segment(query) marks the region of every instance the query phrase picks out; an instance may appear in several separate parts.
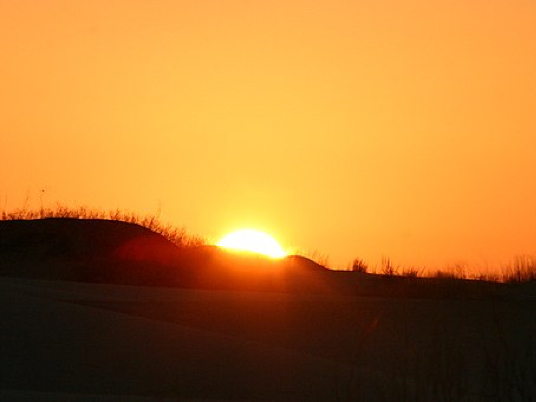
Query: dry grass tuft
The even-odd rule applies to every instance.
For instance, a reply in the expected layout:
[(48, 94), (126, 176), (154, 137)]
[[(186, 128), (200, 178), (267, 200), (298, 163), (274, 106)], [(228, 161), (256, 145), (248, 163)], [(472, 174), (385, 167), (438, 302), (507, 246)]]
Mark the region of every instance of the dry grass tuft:
[(518, 284), (536, 281), (536, 256), (524, 255), (519, 256), (515, 257), (513, 262), (503, 268), (502, 279), (501, 277), (502, 282), (509, 283)]
[(399, 266), (394, 266), (391, 261), (392, 260), (388, 257), (382, 257), (381, 266), (381, 274), (385, 275), (386, 276), (398, 276)]
[(352, 263), (351, 266), (350, 270), (354, 272), (356, 272), (367, 273), (369, 268), (367, 264), (366, 264), (364, 260), (357, 258), (355, 258)]

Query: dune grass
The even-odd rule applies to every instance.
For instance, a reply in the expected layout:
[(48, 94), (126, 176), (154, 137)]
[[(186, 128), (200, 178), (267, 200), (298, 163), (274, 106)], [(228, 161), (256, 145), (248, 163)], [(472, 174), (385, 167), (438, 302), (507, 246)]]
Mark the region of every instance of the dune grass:
[(58, 204), (53, 208), (43, 208), (33, 209), (24, 207), (10, 212), (4, 211), (0, 211), (0, 220), (4, 221), (9, 220), (28, 220), (54, 218), (85, 219), (106, 220), (130, 223), (139, 225), (159, 234), (179, 247), (194, 247), (208, 244), (206, 238), (189, 233), (185, 228), (162, 223), (157, 215), (142, 215), (132, 212), (122, 211), (118, 209), (109, 211), (104, 211), (82, 206), (74, 208)]
[(517, 284), (521, 284), (536, 281), (536, 255), (521, 255), (516, 257), (510, 262), (500, 266), (497, 269), (484, 271), (472, 270), (467, 265), (457, 264), (440, 269), (432, 269), (425, 267), (404, 266), (395, 264), (389, 257), (382, 257), (380, 266), (371, 267), (362, 258), (355, 258), (348, 267), (348, 270), (354, 272), (368, 273), (390, 277), (395, 277), (412, 279), (415, 278), (433, 278), (441, 280), (471, 280), (483, 282)]
[(518, 284), (530, 282), (536, 280), (536, 256), (523, 255), (521, 256), (517, 256), (514, 261), (503, 268), (502, 277), (502, 281), (507, 283), (511, 283)]

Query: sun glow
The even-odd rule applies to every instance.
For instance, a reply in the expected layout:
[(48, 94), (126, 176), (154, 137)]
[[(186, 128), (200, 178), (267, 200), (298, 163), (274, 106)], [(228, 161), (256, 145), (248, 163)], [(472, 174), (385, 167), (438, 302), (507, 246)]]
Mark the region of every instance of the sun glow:
[(281, 258), (286, 256), (286, 253), (276, 240), (266, 233), (250, 229), (244, 229), (228, 234), (217, 243), (218, 246), (234, 250), (252, 252), (264, 255), (273, 258)]

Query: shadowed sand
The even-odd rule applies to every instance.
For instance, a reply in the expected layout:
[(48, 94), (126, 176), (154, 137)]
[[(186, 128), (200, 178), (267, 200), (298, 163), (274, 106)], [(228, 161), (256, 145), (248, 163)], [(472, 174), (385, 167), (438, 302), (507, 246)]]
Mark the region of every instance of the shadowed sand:
[[(132, 313), (117, 313), (113, 308), (118, 299), (123, 303), (150, 303), (163, 298), (158, 288), (149, 293), (119, 286), (100, 287), (79, 285), (73, 289), (69, 285), (38, 281), (16, 281), (2, 280), (0, 286), (2, 329), (2, 363), (1, 388), (9, 390), (27, 390), (79, 394), (176, 396), (192, 398), (266, 398), (327, 396), (329, 375), (323, 370), (334, 364), (321, 358), (228, 335), (224, 331), (220, 332)], [(158, 301), (168, 314), (185, 298), (188, 302), (190, 290), (167, 293), (167, 302)], [(200, 300), (211, 300), (198, 294)], [(92, 304), (101, 305), (95, 309)]]
[[(331, 272), (300, 256), (278, 261), (226, 253), (214, 248), (179, 249), (141, 227), (99, 221), (95, 223), (52, 220), (0, 226), (1, 273), (0, 284), (0, 397), (10, 400), (38, 398), (78, 400), (157, 397), (196, 400), (345, 400), (359, 398), (367, 400), (524, 400), (536, 394), (534, 340), (536, 301), (533, 284), (517, 287), (482, 287), (467, 280), (451, 287), (426, 280), (411, 284), (372, 275)], [(167, 280), (167, 287), (157, 286)]]

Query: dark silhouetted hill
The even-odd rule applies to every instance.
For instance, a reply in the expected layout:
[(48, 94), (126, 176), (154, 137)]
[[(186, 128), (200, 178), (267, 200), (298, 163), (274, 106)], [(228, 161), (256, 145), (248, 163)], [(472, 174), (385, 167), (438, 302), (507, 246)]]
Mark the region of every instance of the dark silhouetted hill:
[(138, 225), (119, 221), (58, 218), (49, 219), (0, 221), (0, 271), (1, 275), (100, 283), (215, 289), (296, 292), (304, 291), (321, 292), (332, 291), (325, 280), (334, 273), (304, 257), (293, 256), (278, 260), (267, 258), (254, 254), (228, 252), (216, 246), (178, 247), (160, 235)]
[(271, 259), (255, 254), (231, 252), (216, 246), (179, 247), (162, 236), (136, 224), (118, 221), (91, 219), (49, 218), (48, 219), (0, 221), (0, 275), (41, 279), (50, 279), (97, 283), (191, 288), (200, 289), (287, 292), (335, 293), (349, 295), (376, 296), (402, 298), (472, 298), (493, 297), (507, 289), (504, 285), (465, 280), (426, 278), (410, 278), (352, 272), (332, 271), (302, 256), (291, 256), (281, 259)]

